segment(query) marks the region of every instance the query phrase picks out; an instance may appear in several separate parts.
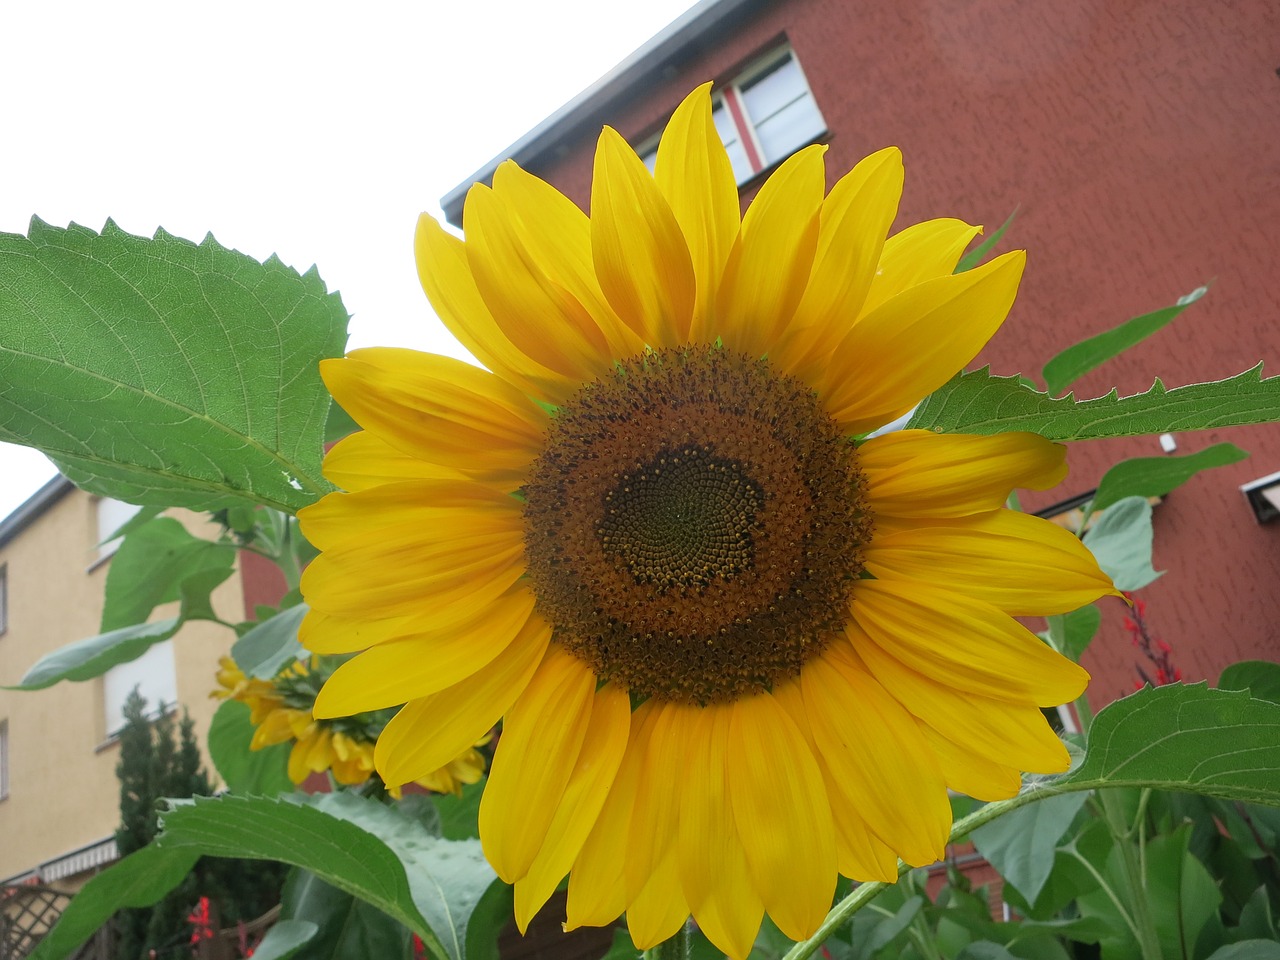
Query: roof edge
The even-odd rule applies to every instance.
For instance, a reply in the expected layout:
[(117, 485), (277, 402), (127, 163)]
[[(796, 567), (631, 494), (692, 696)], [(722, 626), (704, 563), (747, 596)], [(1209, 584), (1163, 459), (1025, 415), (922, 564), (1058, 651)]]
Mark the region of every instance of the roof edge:
[(4, 546), (42, 515), (51, 506), (69, 492), (75, 488), (73, 483), (61, 474), (50, 480), (0, 522), (0, 547)]
[(440, 201), (449, 222), (460, 227), (463, 204), (467, 191), (477, 182), (490, 183), (497, 166), (507, 159), (515, 159), (523, 165), (543, 154), (565, 129), (576, 126), (611, 103), (630, 92), (640, 79), (661, 69), (667, 60), (744, 8), (759, 5), (763, 0), (700, 0), (602, 77), (554, 112), (446, 194)]

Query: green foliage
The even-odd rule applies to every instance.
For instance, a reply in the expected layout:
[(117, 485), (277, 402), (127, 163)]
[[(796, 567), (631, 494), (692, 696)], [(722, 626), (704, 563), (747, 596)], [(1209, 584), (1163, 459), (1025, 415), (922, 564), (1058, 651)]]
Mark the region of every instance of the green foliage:
[(308, 609), (304, 604), (297, 604), (255, 625), (234, 644), (231, 654), (236, 663), (248, 677), (272, 678), (283, 668), (297, 659), (304, 652), (298, 640), (299, 626)]
[[(253, 952), (254, 960), (288, 960), (288, 958), (300, 957), (300, 952), (315, 936), (319, 929), (316, 923), (303, 920), (285, 919), (273, 925)], [(365, 953), (364, 956), (389, 956), (381, 953)]]
[(1186, 790), (1227, 799), (1280, 806), (1280, 705), (1251, 698), (1246, 693), (1211, 689), (1199, 684), (1147, 688), (1111, 704), (1097, 714), (1089, 730), (1085, 758), (1078, 768), (1053, 783), (1052, 791), (1090, 789), (1108, 786), (1146, 786), (1172, 790)]
[(1280, 377), (1262, 378), (1262, 364), (1228, 379), (1167, 389), (1158, 378), (1149, 392), (1121, 398), (1115, 390), (1102, 397), (1077, 402), (1072, 396), (1056, 399), (1030, 388), (1017, 377), (993, 377), (987, 368), (960, 374), (922, 402), (906, 426), (911, 429), (928, 429), (941, 433), (995, 434), (1010, 431), (1032, 431), (1059, 442), (1199, 430), (1280, 420)]
[(1093, 525), (1083, 538), (1084, 543), (1092, 552), (1102, 570), (1110, 576), (1118, 589), (1132, 592), (1148, 585), (1162, 575), (1162, 571), (1156, 571), (1151, 564), (1153, 539), (1152, 508), (1143, 497), (1128, 497), (1116, 503), (1097, 517)]
[(292, 513), (330, 489), (318, 470), (330, 401), (315, 367), (318, 359), (340, 355), (345, 342), (347, 315), (337, 295), (328, 293), (315, 270), (301, 276), (273, 257), (263, 264), (207, 239), (197, 245), (160, 231), (151, 239), (128, 235), (109, 221), (100, 234), (76, 225), (62, 230), (33, 219), (28, 236), (0, 234), (0, 380), (7, 385), (0, 403), (0, 440), (33, 446), (48, 454), (69, 478), (89, 491), (135, 503), (214, 509), (238, 502), (264, 503)]
[(287, 774), (287, 766), (291, 743), (281, 743), (251, 752), (250, 747), (255, 728), (250, 719), (250, 709), (246, 704), (233, 700), (226, 700), (217, 710), (210, 725), (207, 741), (209, 752), (218, 773), (230, 791), (240, 794), (270, 797), (293, 791), (294, 787)]
[(1111, 329), (1073, 345), (1057, 355), (1045, 364), (1042, 372), (1049, 395), (1059, 394), (1082, 376), (1141, 342), (1172, 322), (1189, 306), (1197, 301), (1209, 290), (1203, 286), (1182, 297), (1173, 305), (1128, 320)]
[(67, 645), (43, 657), (27, 671), (20, 683), (8, 689), (33, 690), (43, 689), (63, 680), (80, 681), (91, 679), (104, 673), (112, 666), (135, 659), (143, 654), (151, 646), (172, 636), (180, 625), (180, 618), (169, 618), (155, 622), (126, 627), (101, 634)]
[(1135, 458), (1123, 461), (1110, 468), (1100, 482), (1093, 501), (1093, 510), (1102, 510), (1127, 497), (1134, 496), (1145, 497), (1162, 496), (1172, 491), (1203, 470), (1231, 464), (1247, 458), (1249, 453), (1230, 443), (1218, 443), (1193, 454), (1176, 457)]
[(1054, 852), (1059, 842), (1073, 822), (1087, 798), (1085, 794), (1064, 794), (1016, 810), (975, 830), (971, 838), (979, 852), (998, 870), (1007, 883), (1013, 885), (1030, 902), (1034, 902), (1043, 888), (1052, 869)]
[(1056, 650), (1073, 660), (1078, 662), (1096, 635), (1101, 623), (1101, 612), (1096, 605), (1090, 604), (1066, 614), (1051, 616), (1046, 618), (1048, 628), (1046, 638)]
[(449, 841), (434, 836), (426, 827), (403, 812), (346, 792), (312, 797), (303, 802), (229, 796), (176, 806), (163, 817), (162, 847), (194, 848), (207, 855), (278, 859), (308, 870), (332, 885), (375, 906), (422, 937), (434, 955), (444, 960), (464, 960), (471, 942), (470, 922), (475, 911), (486, 904), (485, 894), (496, 879), (481, 853), (478, 841)]
[(1252, 697), (1280, 704), (1280, 665), (1274, 662), (1254, 660), (1236, 663), (1223, 670), (1218, 685), (1220, 689), (1233, 690), (1248, 690)]
[(391, 960), (411, 960), (413, 955), (411, 930), (373, 905), (324, 881), (308, 870), (294, 870), (282, 896), (282, 917), (314, 925), (317, 931), (295, 955), (296, 960), (343, 960), (347, 958), (375, 958)]

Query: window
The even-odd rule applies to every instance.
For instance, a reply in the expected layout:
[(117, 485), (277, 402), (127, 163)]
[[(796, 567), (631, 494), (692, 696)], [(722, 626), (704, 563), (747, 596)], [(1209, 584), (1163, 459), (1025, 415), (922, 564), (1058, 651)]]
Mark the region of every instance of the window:
[[(713, 121), (728, 154), (737, 182), (745, 183), (826, 132), (826, 125), (793, 51), (785, 46), (765, 56), (713, 94)], [(651, 171), (656, 160), (657, 138), (638, 150)]]
[(3, 635), (7, 630), (7, 565), (0, 563), (0, 635)]
[(9, 757), (8, 720), (0, 720), (0, 801), (8, 797), (9, 787)]
[(140, 506), (105, 497), (96, 500), (96, 514), (97, 552), (99, 560), (111, 556), (119, 546), (120, 539), (110, 539), (123, 525), (141, 510)]
[(172, 640), (167, 640), (151, 646), (140, 658), (111, 668), (103, 676), (105, 730), (108, 738), (118, 733), (124, 722), (123, 712), (126, 699), (135, 687), (146, 700), (148, 711), (154, 715), (161, 706), (172, 707), (177, 701), (176, 676)]

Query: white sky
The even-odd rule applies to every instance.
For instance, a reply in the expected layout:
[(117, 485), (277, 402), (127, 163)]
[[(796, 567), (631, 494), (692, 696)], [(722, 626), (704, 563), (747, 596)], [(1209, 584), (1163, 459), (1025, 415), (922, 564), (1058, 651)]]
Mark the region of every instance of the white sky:
[[(694, 0), (607, 3), (600, 0), (420, 0), (416, 3), (269, 0), (69, 2), (0, 3), (0, 59), (8, 79), (0, 121), (0, 231), (25, 233), (32, 214), (59, 227), (73, 221), (98, 230), (108, 216), (129, 232), (150, 236), (158, 226), (194, 241), (211, 231), (220, 243), (262, 259), (273, 253), (301, 271), (316, 263), (330, 290), (339, 289), (353, 318), (351, 346), (396, 345), (459, 354), (461, 350), (430, 312), (417, 280), (412, 253), (413, 228), (420, 210), (440, 217), (439, 198), (694, 4)], [(54, 474), (46, 458), (32, 450), (0, 444), (0, 519)]]

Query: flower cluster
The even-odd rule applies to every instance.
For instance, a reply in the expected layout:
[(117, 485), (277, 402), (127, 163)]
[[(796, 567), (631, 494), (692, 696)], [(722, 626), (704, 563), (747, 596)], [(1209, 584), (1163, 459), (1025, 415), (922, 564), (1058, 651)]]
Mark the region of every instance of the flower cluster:
[[(216, 678), (221, 688), (210, 694), (216, 698), (238, 700), (250, 707), (250, 719), (256, 728), (249, 749), (260, 750), (271, 745), (292, 742), (287, 773), (294, 784), (302, 784), (311, 774), (329, 772), (339, 785), (359, 785), (375, 776), (374, 745), (390, 714), (385, 710), (332, 720), (317, 720), (312, 713), (315, 697), (332, 670), (320, 656), (293, 662), (270, 679), (249, 678), (230, 657), (222, 657)], [(486, 760), (477, 748), (485, 746), (490, 738), (486, 735), (447, 763), (412, 781), (422, 788), (437, 793), (460, 793), (463, 785), (477, 782), (484, 776)], [(396, 784), (387, 788), (392, 796), (399, 799), (402, 785)]]
[(1172, 660), (1172, 646), (1163, 639), (1151, 633), (1145, 618), (1147, 606), (1146, 601), (1136, 598), (1129, 592), (1124, 592), (1124, 599), (1131, 604), (1128, 615), (1123, 618), (1123, 626), (1133, 646), (1139, 649), (1154, 668), (1154, 677), (1139, 663), (1134, 664), (1139, 679), (1134, 681), (1134, 690), (1140, 689), (1144, 686), (1161, 686), (1182, 681), (1183, 675), (1181, 669), (1175, 666)]

